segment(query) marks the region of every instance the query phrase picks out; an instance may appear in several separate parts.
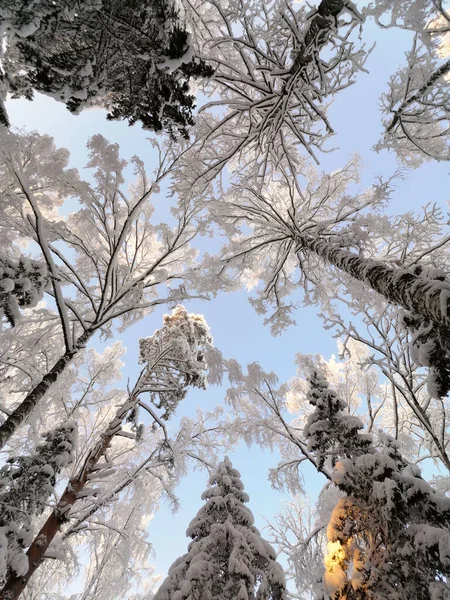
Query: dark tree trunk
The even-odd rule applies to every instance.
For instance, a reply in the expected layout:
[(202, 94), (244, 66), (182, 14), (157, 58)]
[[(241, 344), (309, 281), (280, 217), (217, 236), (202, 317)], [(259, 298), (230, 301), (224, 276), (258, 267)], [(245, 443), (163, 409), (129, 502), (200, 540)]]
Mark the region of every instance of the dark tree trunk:
[(329, 34), (336, 31), (336, 23), (340, 13), (346, 8), (346, 4), (345, 0), (322, 0), (317, 8), (316, 12), (309, 22), (309, 26), (300, 45), (295, 59), (290, 70), (291, 75), (297, 75), (308, 65), (315, 60), (315, 57), (318, 52), (328, 41)]
[(86, 344), (95, 331), (87, 330), (80, 336), (71, 350), (66, 352), (55, 364), (51, 369), (33, 389), (28, 394), (20, 404), (7, 418), (4, 423), (0, 425), (0, 449), (6, 444), (9, 439), (37, 405), (44, 396), (52, 384), (56, 382), (58, 378), (72, 361), (74, 357)]
[(56, 535), (67, 521), (68, 515), (78, 496), (89, 480), (89, 475), (93, 473), (96, 465), (107, 450), (116, 434), (121, 430), (121, 424), (127, 413), (135, 407), (139, 399), (139, 391), (136, 391), (120, 408), (102, 435), (99, 441), (89, 454), (83, 466), (75, 477), (71, 479), (58, 503), (40, 530), (26, 553), (29, 563), (28, 572), (22, 576), (9, 575), (0, 593), (0, 600), (17, 600), (27, 585), (33, 574), (43, 562), (45, 553)]

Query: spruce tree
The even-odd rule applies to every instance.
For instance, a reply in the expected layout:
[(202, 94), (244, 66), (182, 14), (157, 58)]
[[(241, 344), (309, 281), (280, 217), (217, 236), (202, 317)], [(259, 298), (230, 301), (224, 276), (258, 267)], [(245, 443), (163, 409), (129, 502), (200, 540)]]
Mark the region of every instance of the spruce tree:
[(47, 270), (45, 265), (36, 261), (22, 257), (19, 261), (15, 261), (4, 255), (0, 255), (0, 318), (2, 314), (13, 328), (20, 316), (19, 308), (34, 307), (42, 297), (45, 288), (48, 284)]
[(370, 435), (359, 433), (363, 426), (359, 419), (348, 414), (344, 405), (329, 388), (322, 375), (315, 373), (310, 379), (310, 402), (316, 407), (309, 419), (305, 432), (311, 448), (319, 460), (329, 460), (334, 466), (332, 480), (343, 494), (333, 510), (327, 530), (328, 545), (323, 582), (323, 594), (317, 597), (329, 599), (370, 600), (425, 598), (442, 599), (450, 597), (450, 499), (437, 493), (421, 476), (417, 466), (409, 464), (401, 455), (395, 440), (380, 433), (381, 447), (375, 448)]
[[(75, 3), (67, 0), (37, 0), (32, 3), (22, 0), (12, 2), (0, 2), (0, 31), (5, 33), (5, 50), (2, 60), (3, 74), (0, 89), (4, 97), (8, 91), (14, 96), (32, 99), (34, 90), (65, 102), (70, 112), (77, 113), (89, 106), (102, 106), (108, 110), (107, 119), (126, 119), (130, 125), (140, 121), (145, 128), (157, 131), (167, 128), (172, 135), (177, 129), (185, 138), (193, 116), (194, 98), (189, 92), (189, 77), (212, 75), (212, 69), (203, 62), (193, 59), (189, 46), (189, 35), (180, 21), (173, 3), (164, 0), (81, 0)], [(7, 125), (7, 116), (5, 111), (2, 119)]]
[(308, 440), (308, 449), (315, 453), (320, 469), (324, 466), (325, 460), (329, 458), (333, 467), (339, 454), (343, 452), (365, 452), (371, 445), (370, 437), (359, 434), (358, 431), (364, 427), (359, 418), (352, 416), (345, 412), (346, 405), (329, 386), (325, 377), (317, 371), (313, 371), (309, 379), (308, 402), (315, 407), (314, 412), (309, 416), (303, 433)]
[(20, 576), (28, 571), (28, 559), (25, 551), (33, 539), (35, 518), (45, 510), (54, 491), (58, 473), (72, 462), (76, 443), (76, 426), (69, 422), (45, 434), (43, 442), (37, 446), (34, 453), (28, 456), (11, 457), (0, 470), (0, 583), (11, 573)]
[(283, 570), (276, 560), (276, 554), (270, 544), (263, 540), (259, 532), (253, 524), (254, 520), (251, 511), (244, 505), (250, 499), (246, 493), (238, 471), (232, 467), (230, 460), (226, 456), (209, 479), (211, 486), (202, 495), (202, 499), (206, 501), (187, 529), (187, 534), (193, 541), (189, 544), (187, 553), (175, 561), (169, 570), (168, 576), (157, 592), (154, 600), (282, 600), (286, 599), (285, 580)]

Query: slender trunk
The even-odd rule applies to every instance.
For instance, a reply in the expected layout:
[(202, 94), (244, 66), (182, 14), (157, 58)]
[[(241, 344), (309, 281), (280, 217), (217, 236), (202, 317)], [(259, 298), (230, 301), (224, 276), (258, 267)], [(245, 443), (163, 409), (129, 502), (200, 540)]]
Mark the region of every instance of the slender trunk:
[(103, 494), (101, 501), (95, 504), (89, 509), (83, 513), (81, 517), (78, 517), (76, 521), (70, 525), (70, 527), (63, 533), (62, 538), (64, 540), (68, 539), (72, 535), (77, 532), (79, 526), (87, 519), (94, 514), (101, 508), (110, 502), (124, 489), (134, 481), (134, 475), (128, 477), (124, 482), (117, 487), (109, 494), (105, 497)]
[(42, 379), (28, 394), (20, 404), (8, 417), (3, 424), (0, 425), (0, 449), (6, 444), (9, 439), (37, 405), (44, 396), (48, 390), (57, 380), (71, 362), (76, 354), (84, 347), (94, 332), (93, 330), (87, 330), (80, 336), (71, 350), (66, 351)]
[(450, 327), (450, 285), (446, 282), (435, 280), (430, 280), (402, 269), (394, 269), (377, 260), (361, 257), (347, 250), (335, 246), (323, 239), (311, 237), (297, 232), (294, 236), (297, 243), (297, 252), (304, 248), (313, 252), (325, 261), (354, 278), (368, 285), (383, 296), (390, 303), (401, 306), (407, 310), (421, 315), (440, 326)]
[[(4, 75), (0, 71), (0, 131), (2, 134), (6, 133), (6, 129), (10, 127), (9, 117), (5, 106), (5, 102), (7, 95), (8, 90), (8, 86)], [(0, 49), (0, 60), (2, 53)]]
[(89, 480), (89, 476), (94, 472), (97, 463), (106, 452), (114, 437), (121, 429), (121, 423), (129, 411), (135, 406), (139, 399), (139, 390), (137, 385), (131, 397), (121, 406), (96, 445), (90, 452), (78, 474), (71, 479), (59, 501), (33, 541), (26, 554), (29, 562), (29, 567), (27, 573), (19, 577), (10, 575), (0, 593), (0, 600), (17, 600), (27, 585), (31, 577), (43, 561), (47, 549), (63, 525), (67, 522), (68, 514), (75, 503), (78, 496)]

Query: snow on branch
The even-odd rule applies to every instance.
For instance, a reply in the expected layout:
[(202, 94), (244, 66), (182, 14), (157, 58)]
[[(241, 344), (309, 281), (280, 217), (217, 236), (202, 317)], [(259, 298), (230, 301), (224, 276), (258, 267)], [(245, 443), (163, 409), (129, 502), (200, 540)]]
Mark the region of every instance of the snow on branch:
[(334, 95), (354, 82), (357, 73), (363, 70), (368, 51), (353, 34), (363, 21), (352, 1), (322, 0), (316, 9), (309, 10), (306, 4), (278, 1), (262, 6), (259, 2), (233, 2), (227, 5), (215, 0), (207, 3), (190, 0), (184, 0), (187, 18), (192, 19), (193, 40), (199, 54), (216, 68), (210, 87), (211, 101), (204, 106), (198, 120), (199, 138), (197, 152), (206, 165), (209, 178), (217, 174), (228, 161), (239, 161), (241, 166), (251, 157), (263, 156), (263, 161), (272, 161), (276, 164), (287, 147), (301, 146), (317, 162), (317, 154), (334, 131), (327, 115), (327, 109)]
[[(142, 161), (136, 157), (132, 158), (136, 180), (125, 192), (123, 172), (128, 163), (120, 157), (118, 145), (110, 143), (98, 134), (88, 141), (88, 168), (93, 170), (93, 183), (82, 181), (75, 170), (67, 168), (69, 155), (65, 149), (56, 149), (51, 137), (34, 133), (7, 134), (0, 158), (0, 169), (8, 205), (4, 225), (19, 235), (38, 244), (51, 277), (53, 291), (48, 290), (55, 300), (66, 347), (41, 379), (0, 427), (0, 447), (9, 438), (98, 330), (105, 336), (111, 335), (113, 325), (123, 330), (160, 304), (172, 305), (186, 298), (204, 296), (196, 293), (201, 283), (196, 271), (196, 252), (190, 244), (200, 230), (205, 231), (208, 222), (200, 218), (201, 202), (185, 201), (172, 207), (171, 224), (153, 224), (151, 197), (159, 192), (159, 186), (185, 151), (170, 140), (162, 145), (154, 143), (160, 159), (154, 178), (148, 177)], [(60, 215), (57, 207), (70, 197), (77, 199), (81, 208), (64, 217)]]
[(58, 474), (74, 460), (77, 432), (74, 424), (69, 422), (45, 434), (43, 442), (37, 446), (34, 453), (30, 455), (10, 458), (0, 471), (0, 580), (3, 580), (12, 573), (16, 576), (22, 576), (28, 571), (29, 563), (25, 551), (35, 535), (35, 521), (47, 507), (54, 492)]
[(313, 372), (310, 381), (310, 400), (315, 408), (305, 432), (308, 442), (315, 453), (334, 463), (332, 482), (343, 494), (334, 507), (327, 529), (328, 546), (324, 561), (323, 589), (317, 591), (316, 598), (322, 598), (324, 593), (334, 600), (356, 591), (368, 598), (383, 596), (397, 589), (399, 598), (424, 597), (445, 597), (449, 591), (447, 580), (450, 572), (450, 499), (438, 493), (421, 477), (419, 469), (405, 460), (400, 453), (397, 443), (388, 436), (380, 434), (380, 449), (375, 448), (370, 435), (360, 433), (363, 424), (347, 413), (342, 402), (330, 388), (322, 375)]
[(4, 255), (0, 255), (0, 317), (2, 314), (13, 328), (20, 319), (20, 313), (19, 308), (30, 308), (35, 306), (42, 297), (45, 290), (49, 283), (46, 265), (22, 256), (18, 261), (16, 261)]
[(385, 116), (384, 120), (385, 132), (383, 138), (375, 146), (376, 151), (384, 148), (393, 149), (404, 163), (416, 167), (424, 160), (450, 160), (450, 96), (448, 90), (448, 84), (450, 76), (449, 46), (450, 36), (450, 15), (443, 2), (431, 0), (419, 0), (415, 2), (408, 2), (377, 0), (368, 7), (367, 14), (375, 17), (382, 27), (396, 27), (414, 32), (414, 37), (410, 51), (406, 55), (406, 66), (402, 67), (390, 78), (388, 91), (383, 94), (381, 100)]
[(188, 127), (193, 124), (192, 112), (195, 98), (189, 91), (189, 80), (195, 77), (211, 77), (212, 69), (193, 55), (188, 33), (179, 19), (174, 2), (155, 0), (151, 2), (103, 2), (99, 0), (89, 0), (29, 3), (23, 0), (16, 0), (0, 6), (0, 31), (3, 41), (0, 87), (0, 122), (8, 127), (8, 118), (2, 102), (8, 91), (19, 97), (33, 98), (34, 90), (46, 94), (58, 101), (64, 101), (71, 112), (77, 114), (86, 107), (101, 106), (108, 110), (107, 119), (126, 119), (130, 125), (140, 121), (143, 127), (155, 131), (168, 130), (173, 137), (178, 132), (184, 137), (188, 137)]

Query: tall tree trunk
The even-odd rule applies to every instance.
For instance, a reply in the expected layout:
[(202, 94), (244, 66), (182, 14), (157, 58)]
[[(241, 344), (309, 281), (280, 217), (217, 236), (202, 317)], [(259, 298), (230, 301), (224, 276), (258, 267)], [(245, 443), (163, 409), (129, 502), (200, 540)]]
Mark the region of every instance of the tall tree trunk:
[(318, 6), (315, 13), (309, 22), (309, 26), (300, 45), (290, 71), (290, 75), (301, 75), (306, 67), (315, 60), (315, 56), (323, 46), (327, 43), (329, 34), (336, 31), (336, 22), (340, 14), (346, 8), (347, 2), (344, 0), (322, 0)]
[(434, 279), (429, 279), (400, 268), (394, 269), (377, 260), (361, 257), (347, 250), (335, 246), (326, 240), (312, 237), (296, 232), (293, 237), (297, 243), (296, 251), (298, 252), (305, 248), (313, 252), (325, 261), (354, 278), (368, 285), (383, 296), (388, 302), (401, 306), (407, 310), (419, 314), (441, 326), (450, 327), (450, 287), (449, 283)]
[[(2, 128), (9, 128), (10, 125), (8, 116), (5, 105), (5, 101), (7, 96), (8, 86), (4, 75), (0, 71), (0, 132), (3, 134), (7, 132)], [(2, 53), (0, 49), (0, 58)]]
[(28, 394), (20, 404), (7, 418), (4, 423), (0, 425), (0, 449), (4, 446), (20, 425), (21, 425), (43, 397), (51, 386), (56, 381), (66, 368), (72, 361), (74, 357), (80, 350), (84, 348), (88, 340), (92, 337), (94, 330), (86, 330), (77, 340), (75, 344), (71, 350), (66, 351), (42, 379)]
[(17, 600), (27, 585), (31, 577), (43, 561), (47, 549), (61, 528), (67, 521), (67, 516), (76, 501), (78, 496), (89, 480), (89, 476), (96, 470), (96, 466), (100, 459), (105, 454), (113, 439), (121, 431), (121, 423), (129, 411), (135, 407), (139, 399), (139, 389), (137, 385), (134, 392), (118, 410), (114, 418), (109, 424), (96, 445), (91, 451), (76, 476), (71, 479), (59, 501), (33, 541), (26, 554), (29, 562), (28, 572), (20, 577), (10, 574), (0, 592), (0, 600)]

